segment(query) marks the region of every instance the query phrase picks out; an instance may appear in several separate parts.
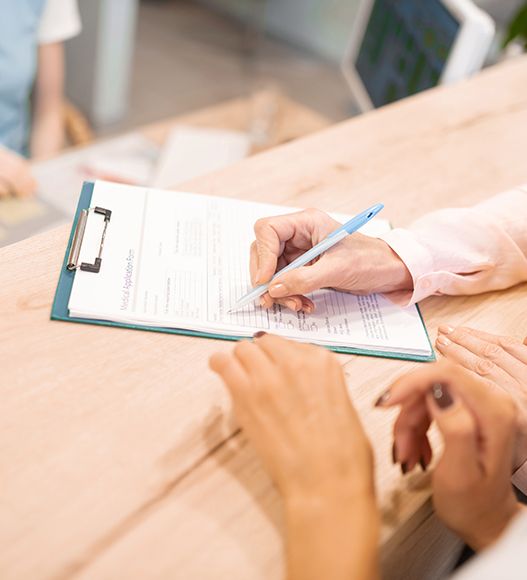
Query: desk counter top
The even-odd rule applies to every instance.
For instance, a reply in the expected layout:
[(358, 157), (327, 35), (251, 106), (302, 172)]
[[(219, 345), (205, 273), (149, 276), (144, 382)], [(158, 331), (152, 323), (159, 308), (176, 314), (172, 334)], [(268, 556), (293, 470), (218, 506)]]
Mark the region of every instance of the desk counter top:
[[(1, 396), (0, 575), (3, 579), (48, 578), (224, 578), (246, 580), (279, 578), (283, 566), (279, 497), (231, 415), (229, 397), (207, 367), (207, 359), (214, 350), (233, 348), (227, 342), (49, 321), (50, 309), (69, 230), (61, 228), (0, 250), (0, 384)], [(189, 183), (184, 190), (352, 213), (380, 200), (386, 203), (385, 215), (397, 227), (434, 208), (469, 204), (527, 181), (527, 57), (489, 69), (468, 82), (435, 90), (335, 126)], [(429, 475), (417, 471), (404, 478), (390, 460), (392, 414), (372, 409), (372, 402), (393, 378), (413, 367), (412, 363), (341, 355), (351, 394), (375, 443), (378, 490), (383, 512), (383, 557), (388, 578), (436, 578), (446, 568), (453, 540), (432, 517), (429, 499)], [(422, 311), (432, 338), (440, 321), (514, 334), (527, 329), (526, 286), (520, 286), (505, 292), (458, 298), (434, 297), (423, 302)]]

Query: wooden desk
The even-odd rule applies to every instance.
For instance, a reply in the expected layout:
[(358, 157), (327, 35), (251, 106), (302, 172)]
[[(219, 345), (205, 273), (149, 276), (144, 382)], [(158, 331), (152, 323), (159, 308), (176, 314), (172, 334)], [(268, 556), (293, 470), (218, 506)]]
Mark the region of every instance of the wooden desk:
[(246, 132), (250, 132), (253, 124), (263, 117), (264, 121), (269, 112), (268, 134), (266, 142), (259, 145), (253, 146), (253, 152), (262, 150), (286, 143), (328, 127), (329, 121), (316, 112), (278, 92), (270, 90), (257, 92), (250, 97), (234, 99), (209, 107), (195, 111), (144, 127), (142, 131), (146, 136), (159, 143), (163, 143), (171, 129), (176, 125), (182, 124), (200, 127), (223, 129)]
[[(65, 227), (0, 250), (0, 357), (1, 361), (0, 450), (0, 576), (4, 579), (73, 578), (279, 579), (282, 567), (280, 501), (251, 449), (232, 421), (228, 396), (206, 365), (212, 351), (233, 348), (225, 342), (49, 321), (49, 312), (69, 229)], [(527, 62), (525, 58), (495, 68), (466, 83), (433, 91), (254, 157), (234, 167), (189, 183), (187, 190), (352, 213), (382, 198), (386, 205), (385, 217), (402, 226), (425, 211), (448, 205), (466, 205), (527, 180)], [(415, 472), (403, 479), (389, 458), (393, 414), (372, 409), (372, 402), (393, 378), (414, 366), (410, 363), (341, 355), (351, 393), (375, 442), (378, 488), (384, 516), (383, 545), (388, 578), (436, 578), (447, 563), (452, 542), (431, 516), (427, 475)], [(439, 322), (463, 323), (504, 333), (524, 333), (527, 326), (526, 286), (470, 298), (428, 298), (421, 307), (432, 337)]]

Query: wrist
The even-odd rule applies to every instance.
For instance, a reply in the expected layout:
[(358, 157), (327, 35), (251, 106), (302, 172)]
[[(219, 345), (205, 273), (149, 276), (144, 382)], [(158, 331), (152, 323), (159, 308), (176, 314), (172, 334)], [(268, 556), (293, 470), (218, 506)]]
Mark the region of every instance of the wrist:
[(378, 556), (380, 537), (380, 515), (373, 493), (362, 496), (342, 498), (324, 496), (290, 496), (286, 501), (285, 507), (287, 538), (288, 579), (317, 580), (321, 578), (367, 580), (379, 578)]
[(324, 477), (304, 477), (298, 478), (290, 477), (286, 485), (282, 486), (281, 493), (286, 506), (297, 507), (301, 509), (313, 510), (322, 509), (327, 510), (336, 505), (351, 505), (364, 502), (375, 503), (376, 499), (372, 451), (368, 441), (363, 454), (357, 454), (357, 464), (351, 469), (339, 473), (333, 470), (330, 474), (326, 469)]
[(378, 254), (378, 262), (377, 266), (379, 274), (379, 287), (378, 291), (386, 293), (397, 291), (411, 291), (414, 287), (412, 276), (406, 265), (398, 255), (387, 243), (379, 239), (377, 241), (379, 245)]
[[(353, 264), (353, 272), (351, 280), (347, 280), (343, 287), (347, 289), (353, 289), (354, 292), (363, 293), (377, 292), (386, 293), (398, 291), (412, 291), (414, 286), (412, 276), (406, 265), (394, 250), (382, 239), (363, 236), (359, 239), (361, 244), (357, 245), (358, 237), (349, 236), (347, 240), (350, 259)], [(358, 277), (356, 272), (361, 273)]]
[(285, 497), (285, 513), (288, 521), (302, 522), (308, 526), (310, 521), (317, 522), (317, 529), (323, 534), (324, 522), (333, 527), (352, 529), (361, 528), (366, 520), (369, 529), (376, 530), (380, 525), (380, 517), (375, 495), (373, 491), (364, 493), (336, 494), (292, 494)]
[(485, 522), (485, 526), (478, 526), (478, 531), (474, 534), (467, 534), (463, 539), (474, 551), (478, 552), (487, 548), (496, 542), (505, 531), (517, 515), (526, 508), (518, 503), (515, 498), (511, 497), (511, 501), (508, 507), (495, 517), (492, 522)]

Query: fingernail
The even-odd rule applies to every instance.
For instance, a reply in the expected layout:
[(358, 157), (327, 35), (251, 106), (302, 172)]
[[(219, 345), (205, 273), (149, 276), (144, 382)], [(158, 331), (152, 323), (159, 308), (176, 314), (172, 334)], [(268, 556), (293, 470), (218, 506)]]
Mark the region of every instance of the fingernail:
[(421, 457), (419, 461), (419, 463), (423, 472), (425, 472), (427, 470), (427, 466), (425, 461), (423, 457)]
[(261, 307), (265, 307), (266, 303), (266, 302), (264, 298), (260, 298), (260, 301), (259, 302)]
[(431, 389), (431, 393), (435, 403), (439, 408), (443, 410), (451, 406), (454, 401), (449, 391), (448, 387), (439, 383), (435, 383)]
[(376, 401), (374, 404), (374, 407), (380, 407), (382, 406), (390, 400), (391, 396), (391, 392), (389, 389), (384, 392), (381, 395)]
[(259, 331), (255, 333), (254, 332), (253, 338), (260, 338), (266, 335), (267, 333), (264, 331)]
[(395, 465), (397, 462), (396, 452), (395, 441), (392, 445), (392, 463)]
[(284, 297), (288, 295), (288, 291), (285, 285), (281, 283), (279, 283), (274, 285), (269, 288), (269, 293), (272, 297), (279, 298)]
[(455, 330), (454, 327), (453, 327), (449, 325), (441, 325), (440, 327), (439, 325), (438, 331), (443, 334), (449, 334), (453, 332)]
[(408, 471), (408, 466), (407, 462), (403, 462), (400, 467), (401, 469), (402, 474), (405, 475)]
[(452, 344), (451, 340), (444, 336), (440, 335), (441, 336), (438, 336), (436, 340), (436, 344), (443, 346), (448, 346)]

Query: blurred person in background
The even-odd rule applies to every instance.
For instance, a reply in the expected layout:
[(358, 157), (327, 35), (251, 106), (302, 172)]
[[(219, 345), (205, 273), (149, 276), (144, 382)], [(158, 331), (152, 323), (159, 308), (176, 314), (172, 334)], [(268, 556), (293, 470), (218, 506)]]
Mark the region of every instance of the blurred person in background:
[(54, 154), (62, 148), (64, 140), (63, 88), (64, 84), (64, 61), (63, 42), (79, 33), (81, 28), (77, 0), (0, 0), (0, 112), (0, 197), (13, 196), (27, 196), (34, 192), (36, 185), (31, 173), (27, 157), (44, 157)]

